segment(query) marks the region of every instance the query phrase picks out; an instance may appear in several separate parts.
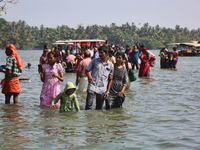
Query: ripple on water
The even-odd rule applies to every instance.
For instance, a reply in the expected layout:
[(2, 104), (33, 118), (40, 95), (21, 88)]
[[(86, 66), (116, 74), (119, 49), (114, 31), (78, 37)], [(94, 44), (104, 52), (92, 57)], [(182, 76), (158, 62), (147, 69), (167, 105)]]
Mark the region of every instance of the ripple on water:
[[(191, 149), (199, 149), (200, 145), (199, 141), (200, 139), (199, 117), (200, 111), (199, 101), (200, 97), (199, 94), (200, 88), (199, 84), (200, 80), (200, 65), (194, 65), (194, 62), (199, 62), (199, 57), (180, 57), (178, 63), (177, 70), (163, 69), (159, 69), (159, 60), (158, 55), (159, 51), (153, 51), (156, 56), (156, 66), (151, 69), (151, 74), (150, 78), (139, 78), (134, 82), (131, 83), (130, 91), (125, 92), (126, 98), (122, 109), (106, 110), (100, 111), (94, 110), (85, 111), (85, 105), (86, 93), (76, 91), (77, 97), (79, 101), (81, 110), (79, 113), (74, 112), (66, 113), (60, 113), (57, 109), (51, 110), (47, 107), (41, 107), (39, 98), (42, 85), (37, 70), (38, 60), (43, 51), (24, 51), (18, 51), (19, 55), (25, 63), (30, 61), (32, 64), (32, 69), (24, 69), (21, 77), (31, 77), (31, 81), (25, 81), (21, 82), (22, 91), (19, 97), (20, 104), (4, 105), (4, 95), (0, 94), (0, 139), (1, 137), (0, 146), (3, 149), (128, 149)], [(61, 83), (61, 92), (64, 88), (68, 81), (75, 83), (75, 74), (64, 74), (64, 82)], [(6, 57), (4, 51), (0, 51), (0, 63), (4, 65)], [(3, 74), (0, 74), (0, 78), (3, 79)], [(138, 76), (138, 71), (135, 72)]]

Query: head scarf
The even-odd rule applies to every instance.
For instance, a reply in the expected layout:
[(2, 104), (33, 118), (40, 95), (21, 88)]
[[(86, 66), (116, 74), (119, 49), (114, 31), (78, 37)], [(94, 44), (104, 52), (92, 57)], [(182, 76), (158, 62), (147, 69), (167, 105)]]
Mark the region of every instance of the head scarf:
[(32, 65), (29, 61), (28, 64), (28, 65)]
[(144, 47), (140, 50), (143, 51), (147, 51), (147, 49), (148, 48)]
[(17, 55), (17, 51), (14, 45), (12, 44), (10, 44), (6, 46), (6, 48), (12, 50), (13, 54), (12, 52), (12, 56), (16, 61), (18, 66), (22, 71), (23, 69), (23, 63), (19, 56)]

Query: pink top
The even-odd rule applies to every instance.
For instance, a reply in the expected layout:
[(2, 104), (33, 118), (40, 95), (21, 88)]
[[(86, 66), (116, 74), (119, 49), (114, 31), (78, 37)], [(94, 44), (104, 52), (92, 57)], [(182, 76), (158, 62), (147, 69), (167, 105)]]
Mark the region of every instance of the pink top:
[[(56, 97), (60, 92), (60, 83), (58, 78), (52, 76), (54, 75), (51, 74), (56, 73), (58, 76), (62, 71), (63, 73), (63, 69), (60, 63), (55, 63), (53, 67), (52, 67), (48, 64), (46, 64), (42, 65), (42, 67), (45, 73), (45, 81), (43, 83), (42, 89), (40, 97), (40, 105), (50, 106), (53, 99), (57, 98)], [(59, 103), (55, 104), (59, 106), (61, 104)]]
[(65, 61), (67, 64), (71, 62), (72, 61), (74, 61), (74, 59), (73, 55), (70, 54), (69, 56), (66, 56)]
[(80, 77), (87, 77), (87, 75), (85, 73), (87, 67), (90, 63), (91, 62), (91, 58), (86, 58), (82, 60), (79, 65), (77, 69), (77, 71), (81, 72), (80, 73)]

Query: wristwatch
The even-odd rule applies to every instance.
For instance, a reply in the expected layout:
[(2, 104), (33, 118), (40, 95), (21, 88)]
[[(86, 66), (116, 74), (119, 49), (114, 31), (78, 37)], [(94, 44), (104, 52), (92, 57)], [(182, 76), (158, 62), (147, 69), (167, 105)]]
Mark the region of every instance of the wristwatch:
[(105, 92), (109, 94), (109, 91)]

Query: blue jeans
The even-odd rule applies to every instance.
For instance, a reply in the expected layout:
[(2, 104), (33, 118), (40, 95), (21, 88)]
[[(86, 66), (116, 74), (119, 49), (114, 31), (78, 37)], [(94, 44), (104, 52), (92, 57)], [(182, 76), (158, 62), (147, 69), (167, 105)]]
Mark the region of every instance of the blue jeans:
[(93, 101), (96, 94), (96, 109), (97, 109), (101, 110), (103, 106), (104, 101), (104, 97), (105, 93), (100, 94), (96, 93), (93, 91), (88, 90), (87, 93), (86, 103), (85, 110), (92, 109)]

